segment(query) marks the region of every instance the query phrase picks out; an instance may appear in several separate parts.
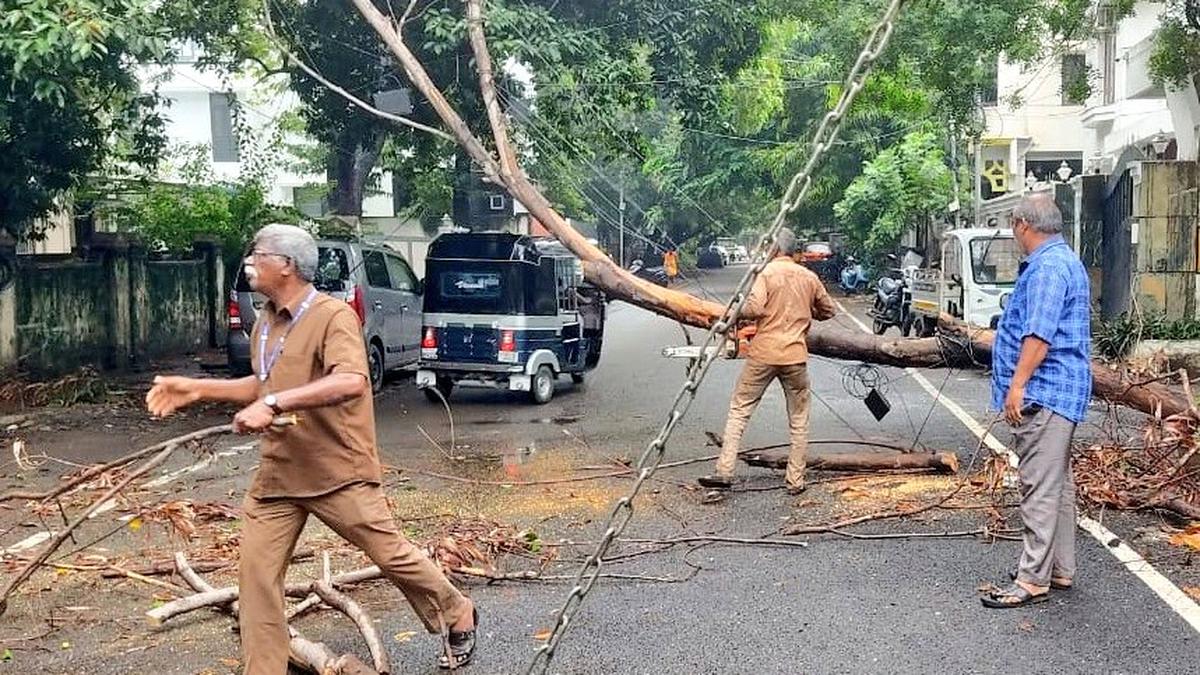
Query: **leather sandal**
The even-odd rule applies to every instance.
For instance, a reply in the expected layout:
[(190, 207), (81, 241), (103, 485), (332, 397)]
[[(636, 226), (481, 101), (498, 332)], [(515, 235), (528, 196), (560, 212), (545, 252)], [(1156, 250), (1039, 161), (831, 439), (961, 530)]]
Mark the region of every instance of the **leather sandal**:
[(981, 597), (982, 604), (986, 607), (996, 609), (1005, 609), (1021, 607), (1046, 601), (1049, 597), (1049, 593), (1033, 594), (1018, 584), (1014, 585), (1008, 588), (996, 591), (987, 596)]
[[(444, 653), (439, 656), (438, 667), (444, 670), (452, 670), (468, 665), (472, 659), (476, 644), (476, 635), (479, 624), (479, 616), (477, 610), (473, 608), (474, 627), (469, 630), (460, 632), (451, 630), (447, 639), (449, 654)], [(453, 664), (452, 664), (449, 656), (453, 656)]]
[[(1070, 590), (1073, 586), (1073, 582), (1069, 581), (1067, 583), (1063, 583), (1059, 580), (1062, 577), (1053, 577), (1052, 575), (1050, 582), (1050, 588), (1057, 590)], [(1018, 568), (1014, 567), (1009, 572), (1008, 577), (1015, 581), (1018, 575)]]

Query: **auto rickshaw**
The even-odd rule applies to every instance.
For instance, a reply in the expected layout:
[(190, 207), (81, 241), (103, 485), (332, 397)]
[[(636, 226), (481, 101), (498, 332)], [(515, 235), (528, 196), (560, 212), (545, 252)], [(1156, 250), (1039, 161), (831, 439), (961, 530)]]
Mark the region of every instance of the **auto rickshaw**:
[(432, 401), (449, 396), (456, 386), (478, 387), (527, 392), (535, 403), (544, 404), (554, 397), (556, 379), (566, 374), (577, 384), (583, 383), (584, 373), (596, 367), (600, 358), (605, 317), (605, 298), (600, 291), (584, 281), (581, 261), (555, 240), (505, 233), (456, 233), (440, 235), (431, 245), (427, 255), (421, 351), (416, 382)]

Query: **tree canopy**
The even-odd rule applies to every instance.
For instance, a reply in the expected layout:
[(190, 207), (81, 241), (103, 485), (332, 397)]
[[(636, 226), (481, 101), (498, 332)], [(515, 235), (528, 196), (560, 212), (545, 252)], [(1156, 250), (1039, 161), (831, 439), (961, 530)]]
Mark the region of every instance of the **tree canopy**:
[(117, 174), (130, 165), (153, 165), (164, 145), (161, 120), (155, 113), (155, 95), (143, 91), (134, 69), (136, 65), (161, 60), (166, 54), (169, 33), (153, 14), (151, 0), (4, 0), (0, 23), (0, 157), (0, 227), (17, 236), (38, 236), (36, 231), (26, 231), (36, 219), (54, 208), (56, 199), (80, 184), (88, 174), (102, 170)]

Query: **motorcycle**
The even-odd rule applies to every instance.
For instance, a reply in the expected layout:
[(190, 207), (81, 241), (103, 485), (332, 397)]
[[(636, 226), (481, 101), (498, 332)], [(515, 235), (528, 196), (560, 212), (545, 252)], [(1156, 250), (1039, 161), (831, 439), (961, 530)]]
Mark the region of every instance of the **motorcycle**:
[(839, 279), (839, 285), (844, 292), (851, 295), (863, 292), (868, 288), (869, 279), (861, 263), (851, 256), (847, 256), (844, 266), (840, 272)]
[[(900, 271), (899, 279), (894, 276), (883, 276), (877, 281), (873, 309), (869, 312), (873, 319), (872, 330), (875, 335), (883, 335), (889, 327), (896, 326), (904, 337), (908, 337), (911, 333), (915, 317), (912, 312), (911, 272), (913, 268), (905, 268)], [(895, 255), (888, 255), (889, 260), (898, 261)]]
[(657, 285), (665, 287), (668, 286), (669, 278), (664, 268), (660, 266), (652, 267), (646, 267), (641, 259), (636, 259), (630, 265), (628, 271), (634, 275)]

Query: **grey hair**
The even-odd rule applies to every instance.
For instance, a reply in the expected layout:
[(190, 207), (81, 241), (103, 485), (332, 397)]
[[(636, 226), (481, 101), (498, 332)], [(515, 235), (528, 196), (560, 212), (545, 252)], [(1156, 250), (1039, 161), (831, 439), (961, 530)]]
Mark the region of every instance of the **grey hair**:
[(781, 254), (790, 256), (795, 254), (797, 247), (797, 239), (793, 231), (787, 228), (782, 228), (776, 233), (774, 241), (775, 245)]
[(311, 281), (315, 278), (318, 262), (318, 247), (312, 235), (300, 227), (284, 224), (269, 224), (258, 230), (254, 238), (255, 244), (262, 244), (270, 248), (272, 252), (287, 256), (291, 259), (300, 277), (306, 281)]
[(1060, 234), (1063, 229), (1063, 217), (1052, 196), (1046, 192), (1024, 196), (1012, 213), (1012, 218), (1014, 222), (1018, 220), (1028, 223), (1034, 230), (1044, 234)]

